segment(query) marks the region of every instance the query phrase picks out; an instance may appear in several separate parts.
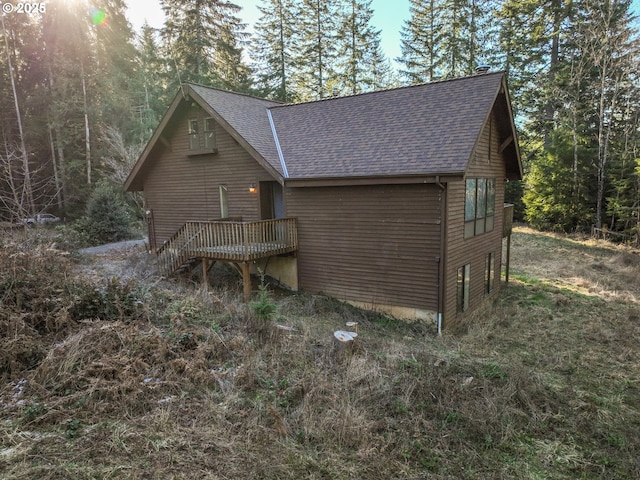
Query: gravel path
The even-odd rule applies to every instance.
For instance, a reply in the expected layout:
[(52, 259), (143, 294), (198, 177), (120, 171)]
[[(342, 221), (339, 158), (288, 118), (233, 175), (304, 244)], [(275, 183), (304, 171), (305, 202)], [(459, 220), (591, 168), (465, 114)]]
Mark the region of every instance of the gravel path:
[(130, 240), (112, 243), (88, 248), (80, 249), (78, 252), (83, 255), (87, 255), (100, 254), (108, 253), (113, 251), (123, 249), (134, 246), (145, 244), (147, 241), (146, 237), (145, 239)]

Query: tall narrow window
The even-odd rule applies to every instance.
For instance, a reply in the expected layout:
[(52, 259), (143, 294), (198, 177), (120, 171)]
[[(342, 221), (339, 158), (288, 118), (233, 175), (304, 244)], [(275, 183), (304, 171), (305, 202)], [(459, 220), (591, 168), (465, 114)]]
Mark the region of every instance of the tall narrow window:
[(216, 143), (214, 127), (215, 122), (213, 118), (206, 118), (204, 122), (204, 141), (205, 145), (204, 148), (208, 150), (214, 150), (216, 147)]
[(487, 179), (477, 179), (476, 202), (476, 214), (475, 235), (485, 233), (485, 229), (486, 207), (487, 203), (486, 200), (486, 190)]
[(467, 179), (465, 185), (465, 215), (464, 238), (469, 238), (487, 232), (492, 231), (494, 227), (495, 204), (496, 186), (495, 179), (476, 178), (472, 179)]
[(470, 283), (470, 265), (468, 264), (458, 268), (457, 274), (457, 311), (462, 312), (466, 311), (469, 307)]
[(220, 203), (220, 218), (229, 218), (228, 211), (228, 204), (227, 191), (228, 193), (227, 185), (219, 185)]
[(496, 179), (487, 179), (486, 194), (487, 198), (486, 207), (486, 224), (485, 228), (487, 232), (492, 231), (494, 227), (495, 206), (496, 188)]
[(464, 236), (466, 239), (475, 235), (476, 200), (476, 193), (477, 179), (466, 179), (465, 202), (465, 227)]
[(493, 290), (494, 286), (495, 270), (495, 257), (493, 252), (487, 254), (486, 258), (485, 273), (485, 293), (490, 294)]
[(189, 138), (189, 150), (199, 150), (200, 148), (199, 131), (198, 120), (193, 118), (188, 120)]

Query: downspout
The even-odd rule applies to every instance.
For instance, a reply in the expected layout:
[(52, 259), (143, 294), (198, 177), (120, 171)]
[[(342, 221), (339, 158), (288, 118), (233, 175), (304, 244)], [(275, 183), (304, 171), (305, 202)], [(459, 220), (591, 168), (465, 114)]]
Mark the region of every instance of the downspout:
[(446, 185), (440, 182), (440, 176), (436, 176), (436, 185), (441, 188), (440, 197), (440, 255), (436, 260), (438, 263), (437, 286), (438, 293), (437, 302), (437, 314), (436, 319), (438, 336), (442, 335), (443, 314), (444, 308), (443, 302), (444, 300), (444, 274), (445, 256), (446, 224), (445, 220), (446, 216)]

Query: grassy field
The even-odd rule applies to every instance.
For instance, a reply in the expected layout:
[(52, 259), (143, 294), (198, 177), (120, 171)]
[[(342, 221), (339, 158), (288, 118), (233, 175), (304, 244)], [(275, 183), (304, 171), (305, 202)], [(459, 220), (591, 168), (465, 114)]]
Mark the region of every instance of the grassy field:
[[(273, 293), (269, 301), (278, 307), (274, 321), (265, 323), (241, 302), (241, 281), (230, 271), (218, 270), (212, 290), (204, 293), (191, 284), (162, 281), (155, 276), (151, 259), (140, 249), (94, 257), (73, 257), (31, 238), (0, 239), (0, 479), (640, 479), (640, 256), (637, 251), (603, 242), (558, 236), (521, 228), (514, 233), (511, 280), (495, 303), (474, 314), (462, 331), (436, 337), (433, 325), (406, 324), (317, 296)], [(335, 350), (332, 333), (350, 321), (358, 321), (359, 337), (351, 355)], [(293, 327), (293, 331), (276, 328), (275, 324)]]

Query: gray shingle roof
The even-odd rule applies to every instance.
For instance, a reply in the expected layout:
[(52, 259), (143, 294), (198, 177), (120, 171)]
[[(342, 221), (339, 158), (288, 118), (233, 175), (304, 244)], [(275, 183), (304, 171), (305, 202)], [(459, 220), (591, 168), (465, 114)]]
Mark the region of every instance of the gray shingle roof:
[[(188, 91), (206, 108), (268, 169), (286, 179), (314, 179), (461, 174), (465, 171), (473, 149), (500, 91), (504, 76), (502, 71), (345, 97), (333, 98), (313, 102), (285, 105), (263, 99), (188, 83)], [(125, 183), (126, 189), (141, 189), (147, 159), (182, 99), (178, 94)], [(515, 156), (512, 178), (519, 178), (521, 171), (517, 144), (513, 151)], [(507, 96), (502, 111), (507, 115), (511, 115)]]
[(267, 113), (267, 109), (280, 104), (272, 101), (226, 91), (219, 90), (198, 85), (190, 84), (190, 88), (197, 94), (213, 109), (267, 161), (270, 165), (283, 175), (283, 171), (278, 156)]
[(336, 98), (301, 104), (278, 106), (270, 108), (290, 178), (315, 178), (463, 173), (477, 139), (496, 99), (503, 77), (503, 73), (492, 73), (347, 97)]

